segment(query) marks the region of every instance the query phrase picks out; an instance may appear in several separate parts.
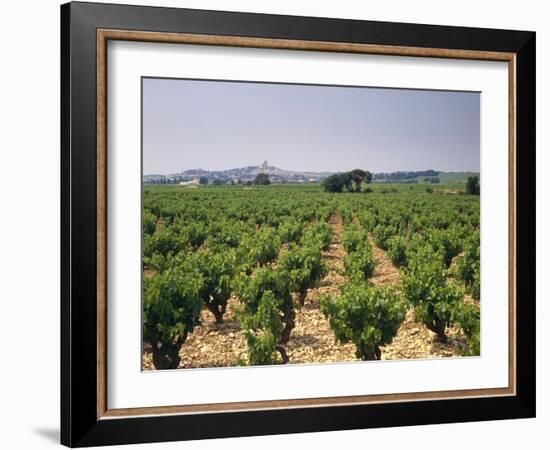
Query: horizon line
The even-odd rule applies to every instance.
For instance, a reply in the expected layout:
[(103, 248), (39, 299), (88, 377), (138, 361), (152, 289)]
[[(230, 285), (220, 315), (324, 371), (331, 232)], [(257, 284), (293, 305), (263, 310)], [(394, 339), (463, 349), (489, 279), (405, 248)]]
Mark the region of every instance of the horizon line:
[[(424, 169), (412, 170), (408, 169), (392, 170), (371, 171), (367, 169), (363, 169), (357, 167), (347, 170), (330, 171), (330, 170), (315, 171), (307, 170), (294, 170), (284, 169), (274, 166), (269, 166), (271, 167), (288, 172), (290, 172), (320, 174), (324, 173), (335, 174), (348, 172), (357, 169), (366, 170), (373, 174), (392, 174), (397, 173), (420, 172), (431, 171), (441, 173), (475, 173), (479, 174), (481, 170), (461, 169), (452, 170)], [(178, 172), (160, 173), (146, 173), (142, 172), (142, 176), (151, 176), (155, 175), (160, 176), (174, 175), (181, 174), (185, 171), (189, 171), (222, 172), (252, 167), (260, 168), (260, 165), (247, 165), (249, 166), (234, 167), (227, 169), (214, 169), (192, 168), (184, 169)]]

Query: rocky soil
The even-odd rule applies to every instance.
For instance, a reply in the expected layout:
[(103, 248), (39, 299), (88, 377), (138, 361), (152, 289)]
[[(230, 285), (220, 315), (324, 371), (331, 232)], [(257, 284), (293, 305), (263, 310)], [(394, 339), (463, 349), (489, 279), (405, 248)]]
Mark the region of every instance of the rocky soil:
[[(323, 256), (329, 268), (328, 273), (317, 288), (309, 290), (303, 307), (297, 312), (296, 321), (288, 346), (288, 354), (291, 364), (356, 361), (355, 347), (352, 343), (342, 344), (335, 341), (334, 334), (320, 309), (319, 298), (322, 294), (337, 294), (339, 288), (346, 280), (340, 273), (343, 268), (343, 258), (345, 251), (341, 243), (343, 224), (339, 215), (334, 215), (329, 222), (333, 230), (333, 240), (328, 251), (324, 252)], [(235, 310), (238, 305), (238, 298), (232, 297), (229, 301), (223, 324), (217, 326), (211, 313), (204, 309), (201, 315), (202, 325), (196, 328), (182, 347), (180, 368), (189, 368), (226, 367), (247, 364), (246, 343), (240, 331), (239, 323), (235, 316)], [(466, 342), (459, 330), (454, 328), (448, 330), (448, 340), (446, 344), (435, 341), (435, 334), (427, 329), (424, 325), (415, 321), (414, 310), (409, 310), (404, 321), (392, 343), (382, 348), (382, 360), (450, 357), (460, 355), (462, 349), (466, 347)], [(383, 250), (372, 243), (376, 265), (375, 272), (371, 280), (374, 285), (392, 285), (399, 289), (400, 273)], [(143, 370), (153, 370), (151, 353), (145, 349), (143, 357)]]

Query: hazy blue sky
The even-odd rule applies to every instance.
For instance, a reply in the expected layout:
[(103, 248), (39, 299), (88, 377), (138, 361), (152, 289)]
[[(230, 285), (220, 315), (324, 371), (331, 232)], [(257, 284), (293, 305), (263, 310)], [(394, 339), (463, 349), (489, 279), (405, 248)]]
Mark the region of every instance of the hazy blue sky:
[(342, 171), (361, 168), (375, 172), (405, 170), (480, 171), (480, 93), (349, 87), (296, 85), (188, 80), (153, 79), (145, 78), (143, 84), (143, 174), (160, 174), (173, 173), (192, 168), (219, 170), (260, 164), (266, 159), (270, 165), (289, 170), (318, 171)]

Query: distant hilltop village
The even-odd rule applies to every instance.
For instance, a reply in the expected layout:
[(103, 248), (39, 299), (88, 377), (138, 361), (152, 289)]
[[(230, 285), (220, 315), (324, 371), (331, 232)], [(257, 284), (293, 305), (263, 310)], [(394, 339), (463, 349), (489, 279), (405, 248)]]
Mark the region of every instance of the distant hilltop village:
[(143, 182), (149, 184), (183, 184), (199, 183), (200, 178), (207, 178), (209, 183), (216, 181), (226, 183), (245, 183), (249, 181), (253, 181), (256, 176), (261, 173), (267, 174), (271, 182), (288, 183), (317, 183), (334, 173), (332, 172), (311, 172), (291, 171), (282, 169), (269, 165), (267, 160), (261, 164), (256, 166), (250, 166), (219, 171), (211, 171), (200, 169), (191, 169), (185, 170), (180, 173), (165, 175), (144, 175)]
[[(271, 183), (318, 183), (337, 172), (314, 172), (286, 170), (269, 165), (268, 160), (258, 165), (217, 171), (212, 171), (200, 169), (188, 169), (181, 172), (167, 175), (149, 174), (143, 176), (143, 184), (162, 184), (197, 185), (206, 180), (208, 184), (245, 184), (253, 181), (258, 174), (267, 174)], [(439, 182), (439, 176), (446, 173), (429, 169), (422, 171), (403, 171), (374, 173), (372, 181), (394, 183)], [(456, 172), (462, 182), (465, 175), (477, 173), (474, 172)], [(446, 174), (455, 174), (455, 172), (449, 172)]]

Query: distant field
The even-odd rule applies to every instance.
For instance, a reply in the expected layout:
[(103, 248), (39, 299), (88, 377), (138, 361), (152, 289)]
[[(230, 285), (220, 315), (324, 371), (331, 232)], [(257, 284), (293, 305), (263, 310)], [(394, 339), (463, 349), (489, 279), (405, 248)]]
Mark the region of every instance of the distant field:
[[(318, 183), (305, 183), (301, 184), (283, 183), (272, 183), (271, 185), (265, 186), (225, 185), (215, 186), (211, 185), (196, 187), (198, 186), (160, 185), (146, 185), (147, 188), (158, 189), (177, 190), (195, 190), (216, 192), (221, 190), (228, 191), (237, 191), (235, 192), (254, 190), (256, 191), (261, 190), (273, 191), (273, 189), (279, 190), (288, 190), (289, 192), (312, 193), (322, 193), (322, 186)], [(442, 182), (438, 184), (425, 183), (421, 179), (418, 184), (396, 183), (379, 183), (373, 182), (365, 187), (371, 191), (368, 195), (378, 194), (419, 193), (426, 193), (428, 187), (432, 190), (434, 194), (441, 193), (446, 194), (453, 193), (458, 194), (463, 191), (465, 182), (457, 181)]]
[[(468, 178), (474, 176), (480, 176), (479, 172), (441, 172), (438, 176), (441, 184), (465, 184)], [(372, 184), (376, 185), (387, 184), (412, 184), (415, 180), (419, 184), (432, 184), (428, 181), (424, 181), (427, 179), (431, 179), (431, 176), (419, 176), (414, 178), (394, 180), (389, 183), (382, 179), (374, 179)]]
[[(447, 184), (466, 183), (468, 177), (475, 176), (479, 176), (479, 173), (475, 172), (450, 172), (448, 173), (440, 173), (439, 177), (441, 184)], [(418, 183), (425, 183), (423, 179), (427, 177), (418, 177), (417, 179)]]

